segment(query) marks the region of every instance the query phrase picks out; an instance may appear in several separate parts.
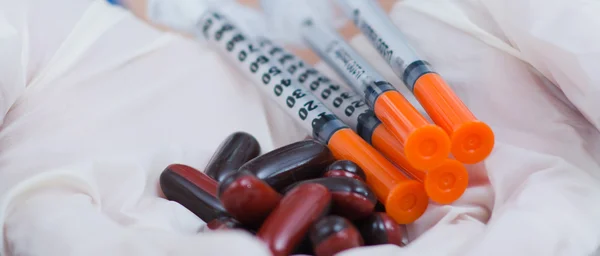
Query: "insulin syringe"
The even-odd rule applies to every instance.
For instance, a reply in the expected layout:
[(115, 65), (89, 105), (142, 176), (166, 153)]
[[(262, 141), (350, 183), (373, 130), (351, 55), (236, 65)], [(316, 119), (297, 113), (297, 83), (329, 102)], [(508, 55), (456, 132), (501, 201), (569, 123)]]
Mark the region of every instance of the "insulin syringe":
[(337, 0), (340, 6), (345, 14), (365, 36), (377, 50), (381, 56), (390, 66), (398, 77), (402, 79), (406, 86), (414, 95), (434, 122), (444, 129), (450, 135), (451, 145), (451, 152), (456, 159), (465, 163), (476, 163), (485, 159), (492, 151), (494, 144), (494, 133), (488, 125), (478, 120), (462, 101), (446, 83), (440, 75), (434, 72), (428, 63), (420, 58), (406, 40), (401, 32), (392, 22), (384, 11), (374, 0), (355, 0), (351, 1)]
[(341, 120), (389, 159), (404, 170), (410, 175), (424, 184), (428, 196), (434, 201), (441, 204), (449, 204), (458, 199), (466, 190), (468, 183), (468, 173), (461, 163), (453, 159), (446, 159), (437, 167), (423, 171), (414, 168), (403, 153), (403, 145), (394, 137), (374, 114), (372, 110), (368, 107), (361, 96), (344, 86), (339, 85), (306, 63), (299, 57), (288, 51), (271, 40), (264, 37), (256, 37), (261, 47), (268, 56), (280, 64), (285, 71), (292, 75), (292, 79), (316, 96), (319, 100)]
[(411, 164), (418, 169), (424, 170), (434, 168), (441, 164), (450, 154), (450, 141), (447, 134), (438, 126), (429, 122), (404, 96), (389, 83), (356, 52), (343, 39), (336, 31), (324, 24), (317, 24), (311, 19), (307, 18), (302, 24), (301, 31), (303, 39), (310, 47), (316, 53), (353, 87), (355, 91), (363, 93), (365, 101), (390, 132), (404, 145), (404, 152)]
[(208, 11), (198, 20), (197, 27), (198, 31), (196, 36), (211, 43), (217, 48), (266, 95), (275, 102), (306, 129), (312, 132), (314, 138), (327, 145), (336, 158), (351, 160), (364, 169), (367, 175), (367, 182), (374, 191), (379, 199), (386, 207), (387, 213), (399, 223), (404, 224), (413, 222), (424, 213), (428, 204), (428, 198), (422, 184), (406, 177), (390, 162), (375, 149), (361, 138), (324, 106), (317, 98), (297, 84), (285, 70), (271, 57), (260, 48), (259, 44), (228, 20), (224, 15), (217, 12)]

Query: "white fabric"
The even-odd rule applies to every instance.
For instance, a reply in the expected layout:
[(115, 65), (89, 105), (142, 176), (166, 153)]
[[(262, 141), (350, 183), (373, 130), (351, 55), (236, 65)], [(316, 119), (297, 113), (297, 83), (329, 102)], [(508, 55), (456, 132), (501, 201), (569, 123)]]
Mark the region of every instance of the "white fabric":
[(180, 162), (202, 169), (220, 142), (231, 133), (240, 130), (254, 134), (265, 151), (304, 138), (306, 133), (298, 129), (281, 112), (264, 110), (273, 107), (263, 102), (253, 87), (238, 76), (217, 54), (190, 41), (152, 29), (126, 12), (99, 1), (65, 0), (54, 1), (33, 0), (29, 1), (4, 1), (0, 4), (1, 98), (0, 104), (4, 121), (0, 134), (0, 216), (3, 221), (3, 255), (230, 255), (267, 254), (267, 249), (248, 235), (237, 233), (196, 234), (202, 222), (183, 207), (158, 197), (158, 175), (168, 164)]
[[(157, 177), (165, 166), (176, 161), (202, 169), (221, 140), (234, 131), (243, 130), (256, 136), (264, 151), (301, 139), (307, 134), (267, 100), (262, 100), (255, 89), (217, 54), (202, 45), (152, 29), (121, 10), (97, 1), (71, 0), (0, 0), (0, 118), (3, 122), (0, 133), (0, 217), (3, 221), (2, 248), (5, 255), (74, 255), (269, 255), (265, 247), (252, 237), (236, 232), (196, 234), (202, 222), (181, 206), (158, 197)], [(600, 242), (600, 147), (597, 68), (599, 64), (600, 40), (592, 32), (600, 30), (599, 3), (589, 1), (487, 0), (455, 1), (409, 0), (397, 4), (390, 15), (422, 56), (431, 62), (478, 117), (492, 125), (497, 137), (496, 149), (485, 163), (469, 166), (471, 187), (459, 201), (449, 206), (431, 205), (426, 214), (408, 229), (411, 243), (406, 247), (382, 246), (352, 249), (340, 255), (588, 255), (596, 251)], [(402, 88), (399, 81), (361, 35), (351, 43), (392, 82)], [(530, 69), (535, 67), (567, 95), (562, 97)]]

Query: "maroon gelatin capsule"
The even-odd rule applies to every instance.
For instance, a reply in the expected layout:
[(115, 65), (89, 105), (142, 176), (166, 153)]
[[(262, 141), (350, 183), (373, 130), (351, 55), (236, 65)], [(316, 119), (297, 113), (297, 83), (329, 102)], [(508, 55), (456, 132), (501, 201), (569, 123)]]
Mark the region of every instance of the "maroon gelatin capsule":
[(362, 169), (358, 165), (351, 161), (347, 160), (338, 160), (328, 166), (324, 175), (326, 177), (347, 177), (356, 179), (365, 182), (366, 180), (366, 175)]
[(314, 183), (308, 183), (297, 186), (283, 197), (279, 204), (267, 218), (257, 233), (257, 237), (266, 243), (274, 256), (287, 256), (302, 242), (310, 228), (318, 219), (327, 214), (331, 200), (331, 195), (325, 186)]
[(326, 187), (332, 195), (332, 213), (342, 216), (351, 220), (355, 220), (367, 217), (373, 212), (377, 201), (376, 195), (374, 193), (365, 183), (355, 179), (344, 177), (326, 177), (302, 181), (287, 188), (286, 191), (300, 184), (313, 183), (317, 183)]
[(225, 209), (217, 198), (217, 190), (218, 184), (215, 180), (203, 173), (189, 166), (178, 164), (171, 164), (161, 173), (160, 180), (160, 187), (167, 199), (177, 202), (195, 214), (205, 222), (209, 222), (219, 217), (228, 215)]
[(332, 256), (340, 252), (345, 250), (362, 246), (364, 242), (358, 230), (346, 219), (339, 216), (332, 215), (324, 218), (314, 224), (310, 232), (310, 239), (314, 248), (314, 252), (316, 256)]
[(218, 218), (213, 220), (207, 223), (207, 228), (211, 230), (225, 230), (238, 229), (242, 229), (244, 228), (241, 223), (230, 217), (220, 217)]
[(234, 172), (225, 177), (219, 185), (218, 192), (218, 197), (222, 204), (229, 214), (242, 223), (251, 227), (259, 227), (266, 218), (275, 208), (281, 200), (281, 195), (263, 181), (259, 179), (249, 172), (244, 171), (240, 172)]
[(227, 137), (219, 146), (209, 161), (204, 171), (209, 176), (219, 182), (223, 180), (229, 173), (237, 171), (243, 164), (256, 157), (260, 154), (260, 146), (257, 140), (250, 134), (243, 132), (236, 132)]
[(370, 216), (360, 221), (356, 222), (356, 227), (357, 226), (363, 238), (366, 245), (394, 244), (399, 246), (403, 246), (402, 239), (402, 230), (399, 224), (397, 223), (390, 217), (386, 213), (380, 212), (376, 212)]
[(328, 148), (324, 145), (314, 140), (306, 140), (287, 145), (266, 153), (249, 161), (240, 168), (239, 171), (247, 171), (264, 181), (276, 190), (280, 191), (294, 182), (321, 177), (325, 168), (335, 160)]

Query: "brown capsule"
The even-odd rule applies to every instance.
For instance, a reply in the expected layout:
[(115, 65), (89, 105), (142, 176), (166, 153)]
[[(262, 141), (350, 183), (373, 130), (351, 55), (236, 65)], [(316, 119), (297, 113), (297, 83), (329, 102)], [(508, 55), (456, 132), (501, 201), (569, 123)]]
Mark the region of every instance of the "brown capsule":
[(319, 184), (313, 183), (309, 183), (300, 185), (290, 191), (283, 197), (280, 203), (268, 217), (257, 233), (257, 237), (266, 243), (274, 256), (288, 256), (302, 242), (311, 225), (323, 216), (327, 214), (331, 200), (331, 195), (325, 187)]
[(330, 171), (326, 171), (323, 177), (343, 177), (355, 179), (363, 182), (365, 181), (360, 177), (359, 176), (352, 173), (347, 172), (342, 170), (332, 170)]
[(339, 216), (331, 215), (322, 219), (313, 225), (310, 232), (310, 238), (314, 248), (315, 256), (332, 256), (340, 252), (345, 250), (362, 246), (364, 244), (363, 239), (355, 226), (350, 223), (347, 219)]
[(163, 192), (167, 199), (177, 202), (195, 214), (205, 222), (209, 222), (221, 216), (228, 216), (225, 209), (217, 198), (217, 188), (218, 184), (215, 180), (203, 173), (189, 166), (178, 164), (171, 164), (161, 173), (160, 180), (160, 185)]
[(390, 217), (386, 213), (380, 212), (376, 212), (370, 216), (360, 221), (356, 222), (356, 227), (357, 226), (361, 234), (364, 239), (365, 245), (370, 245), (393, 244), (400, 246), (403, 246), (402, 239), (402, 230), (399, 224), (397, 223)]
[(244, 228), (241, 223), (240, 223), (236, 220), (230, 217), (220, 217), (218, 218), (213, 220), (207, 223), (207, 228), (211, 230), (225, 230), (238, 229), (242, 229)]
[(253, 159), (240, 167), (239, 171), (248, 171), (267, 183), (276, 190), (280, 191), (287, 186), (295, 182), (309, 179), (321, 177), (326, 167), (334, 161), (333, 155), (326, 146), (314, 140), (306, 140), (287, 145), (264, 154)]
[(311, 183), (317, 183), (326, 187), (332, 195), (332, 213), (342, 216), (351, 220), (355, 220), (367, 217), (373, 212), (377, 201), (376, 195), (374, 193), (364, 182), (354, 179), (345, 177), (326, 177), (302, 181), (288, 187), (285, 191), (286, 191), (300, 184)]
[(266, 218), (273, 210), (277, 206), (281, 199), (281, 195), (263, 181), (259, 179), (249, 172), (243, 171), (241, 172), (234, 172), (225, 177), (219, 185), (218, 192), (218, 197), (226, 210), (230, 214), (240, 222), (251, 227), (259, 227)]
[(260, 146), (257, 140), (250, 134), (243, 132), (236, 132), (227, 137), (219, 146), (209, 161), (205, 169), (206, 174), (219, 182), (223, 180), (229, 173), (237, 171), (243, 164), (256, 157), (260, 154)]
[(367, 181), (366, 180), (366, 175), (362, 169), (358, 165), (351, 161), (347, 160), (338, 160), (333, 163), (327, 167), (324, 177), (347, 177), (357, 179), (363, 182)]

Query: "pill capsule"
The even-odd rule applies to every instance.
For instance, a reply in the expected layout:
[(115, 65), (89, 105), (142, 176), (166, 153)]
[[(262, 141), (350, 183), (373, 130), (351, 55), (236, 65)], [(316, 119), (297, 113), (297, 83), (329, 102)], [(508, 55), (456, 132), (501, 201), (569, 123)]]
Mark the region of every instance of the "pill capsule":
[(366, 245), (394, 244), (399, 246), (403, 246), (402, 239), (402, 230), (399, 224), (386, 214), (382, 212), (376, 212), (370, 216), (355, 223), (362, 236)]
[(277, 205), (281, 199), (281, 195), (267, 184), (249, 172), (243, 171), (241, 172), (233, 172), (228, 175), (219, 183), (218, 192), (218, 197), (227, 212), (242, 223), (251, 227), (258, 227)]
[(361, 219), (366, 217), (373, 213), (377, 200), (376, 196), (374, 193), (364, 182), (350, 178), (344, 177), (324, 177), (326, 178), (321, 178), (306, 180), (290, 186), (286, 191), (300, 184), (311, 183), (317, 183), (326, 187), (332, 195), (332, 213), (342, 216), (351, 220)]
[(325, 168), (335, 160), (328, 148), (324, 145), (314, 140), (304, 140), (284, 146), (266, 153), (251, 160), (238, 169), (252, 173), (278, 191), (295, 182), (313, 178), (321, 177), (324, 172)]
[(351, 161), (347, 160), (338, 160), (333, 163), (327, 167), (324, 177), (347, 177), (357, 179), (364, 182), (366, 181), (366, 176), (364, 172), (358, 165)]
[(310, 237), (314, 250), (316, 256), (332, 256), (340, 252), (345, 250), (362, 246), (364, 242), (359, 232), (354, 225), (344, 218), (339, 216), (332, 215), (324, 218), (314, 224), (310, 231)]
[(244, 228), (241, 223), (234, 219), (230, 217), (219, 217), (207, 223), (207, 228), (211, 230), (225, 230), (238, 229), (242, 229)]
[(171, 164), (161, 173), (160, 180), (160, 187), (167, 199), (177, 202), (195, 214), (205, 222), (209, 222), (221, 216), (227, 216), (226, 210), (217, 198), (217, 190), (218, 184), (215, 180), (203, 173), (189, 166), (178, 164)]
[(227, 137), (219, 146), (209, 161), (204, 171), (209, 176), (219, 182), (229, 173), (237, 170), (246, 162), (256, 157), (260, 154), (260, 146), (257, 140), (250, 134), (243, 132), (236, 132)]
[(282, 199), (279, 204), (267, 218), (257, 233), (257, 237), (266, 243), (274, 256), (288, 256), (302, 242), (310, 228), (316, 221), (328, 213), (331, 201), (331, 195), (326, 187), (322, 185), (314, 183), (308, 183), (297, 186), (287, 193)]

